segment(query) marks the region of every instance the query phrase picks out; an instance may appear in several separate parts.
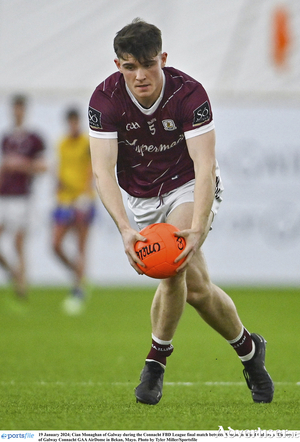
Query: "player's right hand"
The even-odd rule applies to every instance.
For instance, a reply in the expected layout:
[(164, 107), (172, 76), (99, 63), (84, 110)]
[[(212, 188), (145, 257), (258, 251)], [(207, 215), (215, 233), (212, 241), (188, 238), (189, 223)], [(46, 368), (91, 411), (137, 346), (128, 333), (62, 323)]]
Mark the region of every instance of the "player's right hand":
[(137, 264), (138, 264), (142, 267), (145, 267), (145, 265), (138, 257), (138, 256), (135, 251), (134, 246), (138, 240), (139, 241), (145, 242), (147, 239), (134, 229), (130, 228), (127, 229), (122, 231), (122, 236), (124, 247), (124, 249), (130, 264), (135, 270), (139, 275), (143, 275), (143, 273)]

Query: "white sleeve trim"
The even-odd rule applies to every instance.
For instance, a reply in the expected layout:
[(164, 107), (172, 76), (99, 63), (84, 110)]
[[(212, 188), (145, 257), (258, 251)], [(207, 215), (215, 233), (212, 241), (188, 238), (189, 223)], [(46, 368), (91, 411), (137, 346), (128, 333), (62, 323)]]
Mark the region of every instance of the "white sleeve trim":
[(208, 132), (214, 129), (215, 128), (214, 121), (211, 121), (210, 123), (202, 127), (201, 127), (184, 132), (185, 138), (186, 139), (187, 139), (198, 136)]
[(91, 129), (89, 129), (89, 135), (94, 138), (103, 139), (117, 139), (118, 137), (118, 132), (98, 132)]

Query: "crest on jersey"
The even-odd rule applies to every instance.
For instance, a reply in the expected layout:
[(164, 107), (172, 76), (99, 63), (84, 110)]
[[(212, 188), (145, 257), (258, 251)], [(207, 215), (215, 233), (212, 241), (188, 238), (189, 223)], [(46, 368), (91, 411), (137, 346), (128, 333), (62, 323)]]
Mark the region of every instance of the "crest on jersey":
[(101, 122), (101, 116), (102, 116), (101, 112), (91, 107), (89, 107), (88, 115), (89, 119), (89, 125), (91, 129), (103, 129)]
[(207, 101), (206, 100), (203, 104), (193, 111), (194, 117), (193, 122), (193, 126), (199, 126), (206, 122), (206, 121), (210, 120), (211, 116), (211, 112), (209, 102)]
[(164, 129), (168, 131), (172, 131), (176, 129), (177, 129), (175, 123), (172, 119), (165, 119), (167, 120), (162, 120), (162, 122)]

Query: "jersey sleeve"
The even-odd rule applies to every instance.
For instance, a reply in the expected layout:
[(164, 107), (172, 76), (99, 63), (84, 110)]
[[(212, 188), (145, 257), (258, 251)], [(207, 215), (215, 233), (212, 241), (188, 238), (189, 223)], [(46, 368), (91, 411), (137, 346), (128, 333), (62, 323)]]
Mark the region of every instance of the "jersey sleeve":
[(117, 120), (111, 100), (100, 90), (96, 89), (92, 96), (90, 100), (88, 112), (89, 124), (89, 135), (94, 138), (111, 139), (118, 138)]
[(44, 139), (42, 138), (38, 135), (39, 143), (39, 150), (42, 152), (46, 150), (46, 147)]
[(205, 90), (201, 84), (197, 83), (198, 84), (191, 84), (190, 90), (183, 101), (181, 110), (182, 114), (183, 128), (186, 140), (187, 139), (206, 133), (214, 129), (213, 115), (209, 98)]
[(30, 138), (32, 148), (31, 148), (29, 156), (35, 159), (40, 158), (43, 156), (46, 149), (45, 143), (43, 138), (37, 133), (33, 132), (34, 133), (29, 134), (29, 140)]

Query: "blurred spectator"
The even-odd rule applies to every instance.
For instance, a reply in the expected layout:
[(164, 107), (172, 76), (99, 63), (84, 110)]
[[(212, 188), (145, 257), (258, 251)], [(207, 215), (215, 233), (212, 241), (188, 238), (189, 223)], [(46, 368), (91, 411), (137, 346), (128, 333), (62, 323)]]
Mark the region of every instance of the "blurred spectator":
[(46, 165), (43, 155), (45, 147), (43, 140), (35, 132), (31, 131), (25, 127), (25, 121), (27, 105), (27, 97), (19, 95), (12, 98), (11, 106), (12, 104), (13, 127), (4, 136), (1, 143), (1, 148), (2, 154), (0, 168), (0, 238), (5, 231), (10, 235), (14, 257), (8, 256), (4, 252), (0, 252), (0, 264), (13, 282), (17, 296), (23, 298), (27, 297), (27, 287), (25, 243), (26, 233), (30, 211), (30, 205), (31, 187), (34, 176), (38, 173), (46, 171)]
[[(67, 314), (77, 314), (81, 312), (84, 306), (85, 297), (84, 288), (84, 282), (86, 262), (86, 246), (90, 227), (95, 215), (95, 194), (93, 183), (89, 144), (88, 136), (82, 132), (80, 114), (76, 109), (69, 109), (66, 114), (67, 132), (58, 145), (58, 152), (56, 206), (53, 217), (54, 221), (53, 228), (53, 249), (56, 255), (60, 260), (71, 272), (73, 280), (73, 286), (70, 296), (64, 301), (64, 308)], [(77, 249), (75, 253), (68, 251), (64, 240), (68, 232), (73, 233), (76, 241), (72, 243)]]

